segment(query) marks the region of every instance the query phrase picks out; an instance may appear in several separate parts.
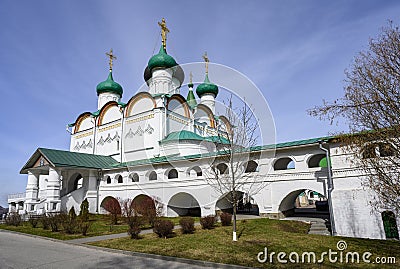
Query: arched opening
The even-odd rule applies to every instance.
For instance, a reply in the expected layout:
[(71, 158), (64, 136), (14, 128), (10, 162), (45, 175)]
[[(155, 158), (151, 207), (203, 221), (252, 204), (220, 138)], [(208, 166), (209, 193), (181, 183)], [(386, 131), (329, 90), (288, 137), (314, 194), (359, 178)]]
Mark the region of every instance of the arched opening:
[(202, 171), (200, 167), (196, 166), (192, 168), (188, 171), (188, 172), (189, 177), (201, 177), (202, 175)]
[(155, 216), (157, 214), (155, 205), (154, 200), (154, 199), (149, 196), (143, 194), (139, 194), (133, 199), (132, 203), (133, 207), (136, 211), (138, 214), (143, 215), (151, 214)]
[(107, 176), (105, 181), (106, 181), (107, 184), (111, 184), (111, 177), (109, 176)]
[(119, 201), (115, 198), (111, 196), (106, 196), (102, 201), (100, 205), (101, 212), (99, 212), (103, 214), (108, 213), (113, 213), (110, 211), (116, 212), (119, 216), (121, 213), (121, 209)]
[(123, 182), (123, 177), (121, 175), (117, 175), (116, 178), (116, 180), (118, 184), (122, 184)]
[[(242, 215), (259, 215), (259, 211), (258, 206), (255, 201), (253, 197), (252, 197), (246, 193), (238, 191), (236, 193), (237, 205), (237, 209), (236, 207), (237, 214)], [(233, 200), (232, 192), (230, 192), (222, 196), (217, 200), (215, 208), (216, 210), (216, 214), (223, 212), (233, 213)]]
[(281, 158), (275, 161), (274, 165), (274, 169), (275, 171), (284, 170), (295, 169), (295, 165), (294, 161), (291, 158), (287, 157), (283, 157), (285, 158)]
[(217, 170), (220, 175), (227, 174), (229, 174), (229, 170), (227, 165), (225, 163), (221, 163), (216, 166)]
[(313, 155), (308, 161), (308, 167), (310, 168), (314, 168), (321, 167), (321, 162), (325, 157), (326, 159), (326, 155), (324, 154), (315, 154), (317, 155)]
[(201, 216), (201, 209), (199, 204), (197, 200), (190, 194), (182, 192), (180, 192), (171, 197), (171, 198), (168, 203), (167, 211), (167, 215), (171, 217), (182, 216)]
[(258, 166), (257, 162), (253, 161), (255, 160), (251, 160), (247, 162), (246, 165), (245, 173), (257, 172), (256, 171), (258, 170)]
[(69, 181), (68, 182), (68, 193), (79, 189), (83, 187), (83, 178), (81, 174), (80, 173), (76, 173), (71, 176)]
[(173, 179), (178, 178), (178, 171), (175, 169), (171, 169), (168, 173), (168, 179)]
[(139, 175), (136, 173), (131, 173), (129, 176), (130, 181), (133, 182), (139, 182)]
[(382, 215), (382, 219), (385, 233), (386, 237), (386, 239), (399, 239), (399, 234), (396, 219), (395, 214), (391, 211), (385, 211), (380, 215)]
[(279, 206), (279, 211), (282, 215), (286, 217), (293, 216), (308, 216), (313, 217), (317, 215), (321, 217), (328, 217), (329, 215), (328, 201), (324, 195), (314, 190), (308, 189), (298, 189), (287, 194), (282, 200)]
[(150, 181), (157, 180), (157, 173), (154, 171), (153, 171), (148, 175), (150, 176), (148, 176)]

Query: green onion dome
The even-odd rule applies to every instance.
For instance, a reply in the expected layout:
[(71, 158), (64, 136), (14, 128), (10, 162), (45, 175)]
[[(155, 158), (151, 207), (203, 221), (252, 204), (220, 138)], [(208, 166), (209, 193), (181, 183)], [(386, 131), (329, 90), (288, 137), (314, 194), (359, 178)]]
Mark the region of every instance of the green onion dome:
[(96, 88), (97, 92), (98, 95), (102, 93), (109, 92), (117, 94), (120, 96), (122, 96), (123, 90), (122, 86), (113, 80), (112, 71), (110, 70), (107, 80), (104, 81), (98, 84)]
[(196, 94), (201, 98), (204, 94), (212, 94), (216, 97), (218, 93), (218, 86), (210, 82), (209, 77), (208, 79), (208, 74), (206, 74), (205, 79), (203, 83), (197, 86), (196, 90)]
[(174, 58), (167, 54), (163, 46), (161, 46), (158, 54), (155, 55), (151, 57), (148, 63), (148, 67), (152, 72), (153, 68), (170, 68), (177, 65), (176, 60), (175, 62)]

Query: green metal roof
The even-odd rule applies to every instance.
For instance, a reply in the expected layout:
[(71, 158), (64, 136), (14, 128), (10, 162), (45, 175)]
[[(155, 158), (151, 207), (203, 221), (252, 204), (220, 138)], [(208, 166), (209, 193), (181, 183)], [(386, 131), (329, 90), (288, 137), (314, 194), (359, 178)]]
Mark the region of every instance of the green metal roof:
[(38, 148), (36, 151), (21, 170), (20, 173), (26, 173), (28, 169), (33, 167), (33, 166), (40, 156), (42, 156), (54, 167), (69, 167), (82, 168), (105, 169), (110, 168), (114, 165), (119, 163), (116, 160), (109, 156), (105, 156), (90, 154), (82, 153), (51, 149), (43, 148)]
[(215, 143), (228, 144), (230, 144), (230, 141), (227, 139), (221, 136), (208, 136), (210, 137), (206, 137), (205, 140)]
[(190, 140), (195, 140), (202, 141), (206, 139), (197, 134), (190, 131), (184, 130), (176, 132), (175, 132), (168, 134), (166, 138), (160, 141), (160, 143), (170, 142), (171, 141)]

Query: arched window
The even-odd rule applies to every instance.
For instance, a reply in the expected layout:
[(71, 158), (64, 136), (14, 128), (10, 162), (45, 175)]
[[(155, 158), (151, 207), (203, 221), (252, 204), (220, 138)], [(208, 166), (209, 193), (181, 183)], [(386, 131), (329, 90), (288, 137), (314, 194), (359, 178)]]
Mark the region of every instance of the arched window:
[(192, 168), (191, 168), (189, 172), (188, 173), (189, 176), (192, 177), (201, 177), (202, 175), (202, 171), (200, 167), (196, 166)]
[(308, 167), (310, 168), (314, 168), (321, 167), (320, 164), (321, 160), (325, 158), (327, 156), (324, 154), (315, 154), (317, 155), (313, 155), (309, 160), (308, 163)]
[(246, 166), (245, 173), (256, 172), (258, 167), (258, 165), (255, 161), (251, 160), (247, 162)]
[(149, 175), (149, 180), (157, 180), (157, 175), (155, 171), (152, 171)]
[(216, 168), (218, 169), (219, 174), (229, 174), (228, 166), (224, 163), (219, 163), (221, 164), (218, 164)]
[(117, 175), (116, 180), (117, 178), (117, 183), (121, 184), (122, 182), (123, 184), (123, 179), (121, 175)]
[(178, 178), (178, 173), (176, 169), (171, 169), (168, 173), (168, 179), (171, 179)]
[(397, 226), (395, 214), (391, 211), (386, 211), (382, 212), (382, 219), (386, 237), (386, 239), (399, 239), (399, 235)]
[(295, 169), (295, 165), (294, 161), (291, 158), (285, 157), (277, 160), (274, 165), (274, 169), (275, 171), (282, 170)]
[(139, 175), (137, 173), (133, 173), (129, 175), (129, 177), (132, 183), (133, 182), (139, 182)]
[(107, 176), (106, 181), (107, 184), (111, 184), (111, 180), (110, 176)]

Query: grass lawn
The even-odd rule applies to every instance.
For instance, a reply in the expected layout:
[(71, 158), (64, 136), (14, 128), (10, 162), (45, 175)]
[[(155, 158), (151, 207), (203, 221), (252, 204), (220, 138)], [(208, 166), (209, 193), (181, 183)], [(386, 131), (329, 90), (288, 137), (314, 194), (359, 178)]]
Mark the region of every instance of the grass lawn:
[[(44, 230), (39, 221), (38, 227), (33, 229), (29, 222), (24, 222), (19, 226), (8, 226), (4, 224), (0, 224), (0, 229), (15, 231), (29, 234), (36, 235), (63, 240), (67, 240), (81, 238), (85, 237), (81, 233), (73, 234), (67, 234), (62, 231), (58, 232), (53, 232), (49, 229), (50, 230)], [(120, 221), (120, 225), (113, 225), (110, 231), (110, 221), (109, 216), (105, 215), (90, 215), (91, 226), (88, 232), (86, 237), (118, 233), (122, 233), (127, 231), (128, 226)]]
[[(161, 239), (152, 234), (144, 235), (140, 240), (133, 240), (128, 237), (92, 243), (92, 245), (118, 249), (194, 259), (256, 267), (275, 268), (400, 268), (400, 243), (396, 241), (374, 240), (350, 238), (313, 235), (307, 235), (309, 225), (301, 222), (264, 219), (238, 221), (238, 233), (240, 237), (238, 242), (231, 242), (232, 227), (218, 227), (212, 230), (201, 230), (199, 226), (193, 235), (181, 235), (179, 231), (175, 231), (175, 235), (167, 239)], [(373, 254), (369, 259), (373, 262), (377, 256), (395, 256), (397, 264), (393, 265), (366, 264), (361, 260), (359, 264), (329, 263), (329, 258), (325, 257), (324, 263), (320, 264), (305, 263), (301, 264), (290, 263), (285, 265), (278, 263), (275, 255), (273, 264), (268, 263), (259, 263), (256, 255), (267, 247), (269, 253), (273, 252), (299, 253), (301, 259), (302, 252), (311, 251), (315, 252), (318, 260), (322, 252), (331, 250), (337, 252), (337, 243), (340, 239), (346, 241), (348, 248), (341, 253), (358, 251), (361, 255), (368, 250)]]
[[(4, 224), (0, 224), (0, 229), (10, 230), (13, 231), (52, 238), (63, 240), (67, 240), (103, 235), (127, 232), (128, 227), (121, 219), (118, 225), (112, 225), (110, 228), (110, 217), (106, 215), (97, 215), (91, 214), (90, 216), (91, 226), (86, 236), (81, 235), (80, 233), (74, 234), (67, 234), (62, 231), (58, 232), (53, 232), (49, 229), (50, 230), (44, 230), (39, 221), (38, 227), (33, 229), (29, 222), (25, 222), (18, 226), (8, 226)], [(171, 218), (163, 217), (163, 219), (167, 219), (173, 221), (175, 225), (178, 225), (180, 218)], [(150, 225), (143, 225), (142, 230), (151, 228)], [(196, 216), (195, 221), (199, 222), (200, 218)]]

